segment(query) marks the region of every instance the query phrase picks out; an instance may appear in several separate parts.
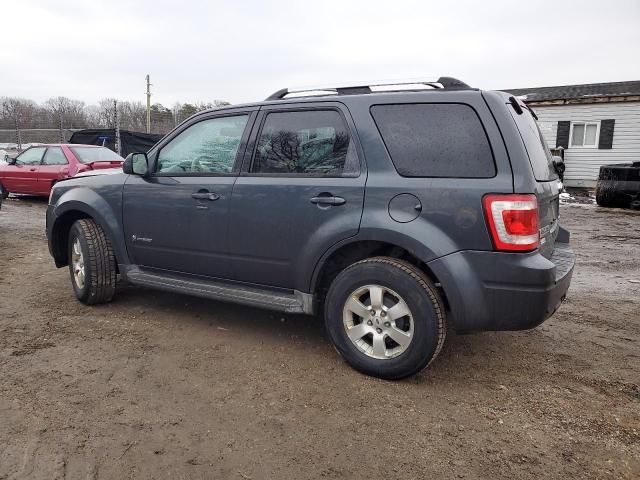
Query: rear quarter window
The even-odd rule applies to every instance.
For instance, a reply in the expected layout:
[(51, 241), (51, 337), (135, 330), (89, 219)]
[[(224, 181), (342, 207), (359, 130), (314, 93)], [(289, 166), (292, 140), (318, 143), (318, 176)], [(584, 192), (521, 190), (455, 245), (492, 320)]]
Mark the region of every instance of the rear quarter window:
[(445, 177), (468, 178), (489, 178), (495, 176), (496, 169), (492, 151), (484, 128), (475, 110), (466, 104), (439, 104), (399, 104), (375, 105), (371, 107), (371, 113), (386, 146), (393, 163), (399, 174), (408, 177)]

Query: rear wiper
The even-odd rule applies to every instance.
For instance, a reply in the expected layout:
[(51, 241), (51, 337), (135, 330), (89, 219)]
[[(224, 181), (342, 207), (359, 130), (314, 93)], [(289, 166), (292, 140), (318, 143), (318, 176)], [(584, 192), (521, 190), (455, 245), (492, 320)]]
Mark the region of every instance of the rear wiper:
[(531, 107), (527, 105), (525, 107), (531, 114), (536, 121), (538, 120), (538, 117), (534, 111)]

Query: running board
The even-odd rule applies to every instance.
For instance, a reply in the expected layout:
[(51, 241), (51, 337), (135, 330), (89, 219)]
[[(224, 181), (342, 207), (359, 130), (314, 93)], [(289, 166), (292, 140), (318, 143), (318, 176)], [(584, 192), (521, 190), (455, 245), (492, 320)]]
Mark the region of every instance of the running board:
[(144, 271), (135, 266), (129, 266), (120, 265), (120, 271), (126, 270), (126, 279), (133, 284), (173, 292), (182, 293), (209, 299), (237, 303), (262, 308), (290, 313), (313, 314), (313, 295), (295, 290), (291, 294), (211, 280), (189, 279), (181, 276)]

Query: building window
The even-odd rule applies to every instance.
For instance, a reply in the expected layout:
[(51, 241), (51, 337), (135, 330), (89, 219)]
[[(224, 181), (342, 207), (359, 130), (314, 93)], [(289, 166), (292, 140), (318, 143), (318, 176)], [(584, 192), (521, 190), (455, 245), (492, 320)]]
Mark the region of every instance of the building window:
[(570, 138), (571, 140), (570, 147), (584, 147), (595, 148), (597, 147), (597, 143), (599, 127), (599, 122), (588, 123), (586, 122), (571, 122), (571, 131)]

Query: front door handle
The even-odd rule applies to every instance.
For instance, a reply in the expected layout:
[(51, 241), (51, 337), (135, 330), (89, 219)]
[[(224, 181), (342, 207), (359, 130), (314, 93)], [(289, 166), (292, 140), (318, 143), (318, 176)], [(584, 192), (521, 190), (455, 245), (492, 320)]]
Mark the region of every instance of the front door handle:
[(212, 192), (197, 192), (191, 195), (193, 199), (201, 200), (217, 201), (221, 196), (217, 194)]
[(32, 171), (32, 172), (37, 170), (35, 169), (37, 168), (31, 168), (30, 171)]
[(344, 198), (336, 196), (327, 196), (319, 195), (321, 196), (312, 197), (310, 200), (311, 203), (321, 205), (334, 205), (336, 206), (345, 204), (346, 200)]

